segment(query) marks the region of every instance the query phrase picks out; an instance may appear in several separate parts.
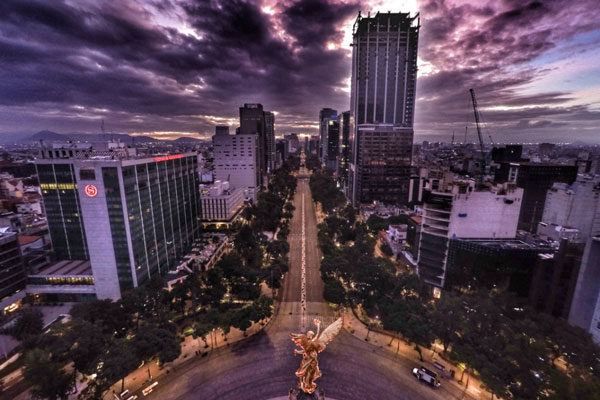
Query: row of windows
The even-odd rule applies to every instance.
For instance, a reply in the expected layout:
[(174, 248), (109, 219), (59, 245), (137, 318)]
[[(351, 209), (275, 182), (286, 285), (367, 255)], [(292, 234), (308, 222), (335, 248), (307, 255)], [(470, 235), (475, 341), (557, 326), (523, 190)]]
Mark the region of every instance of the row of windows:
[(41, 189), (52, 190), (60, 189), (63, 190), (73, 190), (78, 188), (77, 184), (67, 183), (58, 184), (54, 183), (42, 183), (44, 184), (40, 184)]

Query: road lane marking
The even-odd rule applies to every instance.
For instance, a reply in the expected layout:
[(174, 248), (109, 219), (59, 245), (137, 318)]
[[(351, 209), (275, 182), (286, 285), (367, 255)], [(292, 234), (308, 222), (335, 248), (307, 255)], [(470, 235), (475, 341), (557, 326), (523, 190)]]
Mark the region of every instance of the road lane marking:
[(302, 226), (301, 233), (301, 308), (302, 306), (301, 315), (301, 321), (302, 331), (306, 330), (306, 258), (305, 221), (305, 197), (303, 192), (302, 194), (301, 222)]

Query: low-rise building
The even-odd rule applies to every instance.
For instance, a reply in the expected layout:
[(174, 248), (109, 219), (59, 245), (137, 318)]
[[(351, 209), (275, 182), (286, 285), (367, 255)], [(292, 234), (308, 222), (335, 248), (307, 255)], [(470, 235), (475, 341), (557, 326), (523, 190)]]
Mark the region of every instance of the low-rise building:
[(218, 180), (211, 186), (201, 185), (200, 188), (201, 210), (202, 222), (204, 226), (209, 225), (227, 226), (233, 222), (240, 213), (244, 205), (244, 192), (243, 188), (231, 188), (228, 182), (222, 182)]
[(32, 274), (27, 277), (27, 285), (26, 290), (27, 294), (41, 295), (46, 301), (55, 301), (66, 302), (91, 300), (96, 299), (96, 293), (95, 282), (92, 270), (92, 266), (89, 260), (63, 260), (47, 266)]

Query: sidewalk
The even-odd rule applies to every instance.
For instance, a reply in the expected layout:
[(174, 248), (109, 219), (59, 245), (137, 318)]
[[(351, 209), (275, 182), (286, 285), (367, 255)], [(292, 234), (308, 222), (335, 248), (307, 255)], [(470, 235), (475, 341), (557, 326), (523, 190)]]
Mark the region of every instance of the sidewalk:
[[(255, 323), (246, 330), (246, 337), (242, 331), (232, 327), (225, 339), (220, 330), (214, 331), (206, 337), (206, 345), (201, 338), (194, 339), (192, 336), (186, 336), (184, 342), (182, 342), (182, 353), (178, 359), (165, 365), (161, 368), (154, 362), (148, 363), (143, 365), (125, 378), (124, 389), (129, 390), (129, 395), (148, 386), (163, 376), (177, 370), (177, 367), (191, 360), (195, 357), (201, 357), (213, 350), (233, 344), (259, 332), (267, 326), (273, 317), (263, 320), (263, 324)], [(117, 395), (121, 392), (121, 381), (118, 381), (108, 390), (104, 397), (105, 400), (115, 400), (113, 393)], [(78, 393), (68, 397), (73, 400), (77, 398)]]
[[(461, 391), (465, 391), (465, 383), (459, 383), (462, 374), (457, 366), (439, 356), (434, 350), (430, 349), (422, 348), (422, 353), (424, 361), (421, 361), (418, 354), (413, 345), (408, 345), (406, 342), (394, 335), (386, 332), (379, 328), (375, 330), (369, 330), (365, 324), (355, 316), (353, 312), (347, 310), (344, 314), (344, 326), (347, 331), (361, 340), (368, 339), (370, 343), (395, 354), (401, 353), (403, 357), (410, 359), (415, 362), (415, 367), (419, 365), (423, 365), (428, 368), (437, 371), (433, 366), (434, 361), (446, 366), (446, 370), (455, 370), (455, 375), (454, 379), (448, 378), (441, 381), (450, 383)], [(489, 400), (492, 394), (480, 388), (481, 382), (476, 378), (465, 373), (463, 380), (469, 383), (466, 392), (475, 399)]]

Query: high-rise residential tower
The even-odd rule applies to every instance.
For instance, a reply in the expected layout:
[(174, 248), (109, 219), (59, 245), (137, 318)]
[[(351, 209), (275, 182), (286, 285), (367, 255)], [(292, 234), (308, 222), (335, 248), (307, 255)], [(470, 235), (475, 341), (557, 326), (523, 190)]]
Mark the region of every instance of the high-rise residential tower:
[(414, 111), (416, 83), (418, 37), (420, 25), (418, 15), (412, 16), (408, 13), (378, 13), (373, 17), (364, 17), (359, 14), (353, 29), (353, 53), (351, 91), (351, 111), (354, 118), (352, 162), (350, 169), (353, 175), (350, 180), (352, 187), (349, 193), (351, 201), (355, 204), (377, 200), (388, 203), (406, 203), (408, 198), (413, 136)]

